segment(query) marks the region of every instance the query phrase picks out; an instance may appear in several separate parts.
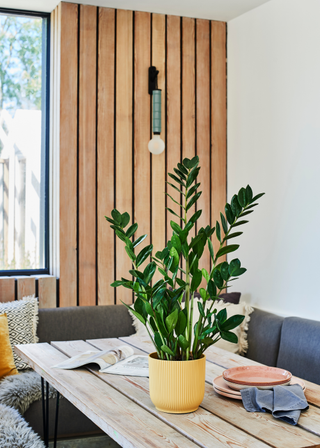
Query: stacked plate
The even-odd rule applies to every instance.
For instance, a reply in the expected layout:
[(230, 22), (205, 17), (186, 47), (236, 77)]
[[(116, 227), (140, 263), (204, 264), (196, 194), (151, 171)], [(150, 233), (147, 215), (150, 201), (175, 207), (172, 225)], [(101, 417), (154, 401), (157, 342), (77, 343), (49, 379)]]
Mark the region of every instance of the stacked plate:
[(236, 399), (241, 399), (241, 395), (240, 390), (245, 388), (256, 387), (260, 389), (270, 389), (278, 385), (284, 386), (292, 384), (300, 384), (304, 391), (305, 389), (305, 383), (300, 379), (293, 377), (291, 373), (283, 369), (264, 366), (245, 366), (241, 367), (237, 367), (225, 370), (222, 375), (213, 380), (214, 391), (221, 395)]

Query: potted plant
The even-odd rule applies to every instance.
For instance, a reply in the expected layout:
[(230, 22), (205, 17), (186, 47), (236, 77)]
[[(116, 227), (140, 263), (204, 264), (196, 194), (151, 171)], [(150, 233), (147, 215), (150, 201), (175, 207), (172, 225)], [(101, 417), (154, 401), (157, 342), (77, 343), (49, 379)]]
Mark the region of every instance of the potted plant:
[[(133, 308), (126, 305), (129, 311), (145, 325), (156, 352), (149, 355), (149, 369), (150, 397), (158, 409), (167, 412), (182, 413), (195, 411), (203, 400), (205, 381), (205, 350), (221, 338), (236, 343), (238, 337), (231, 331), (242, 323), (244, 316), (238, 315), (227, 318), (226, 308), (217, 313), (214, 304), (228, 284), (246, 272), (239, 259), (235, 258), (230, 261), (220, 261), (222, 257), (238, 250), (239, 244), (225, 244), (230, 240), (243, 234), (238, 228), (248, 222), (244, 217), (252, 213), (257, 201), (264, 193), (254, 196), (250, 186), (241, 189), (225, 207), (224, 213), (220, 213), (220, 224), (217, 220), (215, 227), (200, 228), (195, 236), (190, 238), (189, 234), (203, 211), (199, 210), (189, 217), (191, 207), (196, 204), (201, 194), (197, 180), (200, 169), (198, 156), (191, 159), (186, 158), (174, 168), (175, 174), (168, 173), (174, 183), (168, 182), (168, 185), (181, 193), (181, 203), (176, 202), (168, 193), (168, 197), (180, 206), (182, 211), (181, 217), (168, 207), (168, 211), (176, 217), (176, 222), (171, 220), (172, 236), (165, 248), (152, 256), (153, 245), (148, 245), (139, 252), (138, 245), (145, 239), (147, 235), (132, 239), (138, 228), (137, 222), (128, 227), (131, 218), (127, 212), (122, 214), (116, 209), (112, 210), (111, 217), (106, 217), (115, 233), (125, 243), (125, 249), (133, 265), (129, 273), (133, 279), (121, 278), (110, 285), (116, 287), (122, 286), (134, 291), (135, 299)], [(212, 261), (210, 273), (199, 265), (206, 244), (209, 249)], [(215, 254), (211, 238), (214, 233), (220, 245), (218, 250)], [(204, 278), (206, 287), (199, 289), (201, 299), (196, 300), (194, 295)], [(152, 283), (153, 276), (158, 268), (163, 278)], [(199, 311), (199, 319), (193, 323), (193, 316), (195, 305)], [(147, 260), (149, 261), (142, 270), (141, 265)]]

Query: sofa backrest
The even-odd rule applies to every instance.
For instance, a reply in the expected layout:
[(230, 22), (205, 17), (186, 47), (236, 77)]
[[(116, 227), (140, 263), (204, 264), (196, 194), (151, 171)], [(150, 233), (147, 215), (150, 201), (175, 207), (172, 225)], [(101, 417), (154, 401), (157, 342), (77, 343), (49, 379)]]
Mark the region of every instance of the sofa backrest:
[(289, 317), (284, 319), (281, 332), (281, 339), (277, 363), (277, 367), (284, 368), (288, 370), (294, 375), (318, 384), (320, 384), (320, 322), (296, 317)]
[(250, 315), (250, 319), (248, 333), (248, 350), (246, 356), (250, 359), (274, 367), (276, 366), (279, 349), (281, 330), (284, 318), (255, 308), (254, 312)]
[(65, 308), (39, 309), (39, 317), (38, 332), (39, 342), (46, 342), (68, 340), (81, 340), (101, 338), (108, 338), (124, 336), (128, 336), (136, 332), (132, 324), (132, 320), (125, 306), (121, 305), (107, 305), (105, 306), (71, 307)]

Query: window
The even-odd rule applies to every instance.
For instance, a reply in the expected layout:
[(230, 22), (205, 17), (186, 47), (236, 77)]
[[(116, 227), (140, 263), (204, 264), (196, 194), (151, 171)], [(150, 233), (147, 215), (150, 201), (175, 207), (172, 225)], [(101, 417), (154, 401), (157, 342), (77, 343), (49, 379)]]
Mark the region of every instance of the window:
[(48, 122), (49, 94), (49, 14), (0, 9), (0, 271), (0, 275), (9, 275), (17, 272), (26, 274), (37, 273), (48, 273), (48, 156), (49, 128)]

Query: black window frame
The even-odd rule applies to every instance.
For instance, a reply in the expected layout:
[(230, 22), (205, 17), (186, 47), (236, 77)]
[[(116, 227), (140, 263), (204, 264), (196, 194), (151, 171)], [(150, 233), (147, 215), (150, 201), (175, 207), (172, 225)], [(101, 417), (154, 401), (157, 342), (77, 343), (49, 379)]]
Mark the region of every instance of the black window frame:
[(45, 183), (44, 190), (44, 263), (45, 267), (40, 269), (28, 269), (6, 270), (0, 270), (0, 278), (6, 276), (17, 276), (44, 275), (49, 274), (49, 155), (50, 133), (50, 50), (51, 28), (51, 13), (42, 12), (7, 8), (0, 7), (0, 13), (10, 15), (33, 17), (38, 17), (46, 20), (46, 33), (43, 31), (42, 38), (42, 58), (46, 71), (46, 76), (44, 85), (42, 87), (42, 92), (45, 92), (45, 106), (41, 109), (45, 111), (44, 138), (44, 155), (45, 153), (44, 168)]

